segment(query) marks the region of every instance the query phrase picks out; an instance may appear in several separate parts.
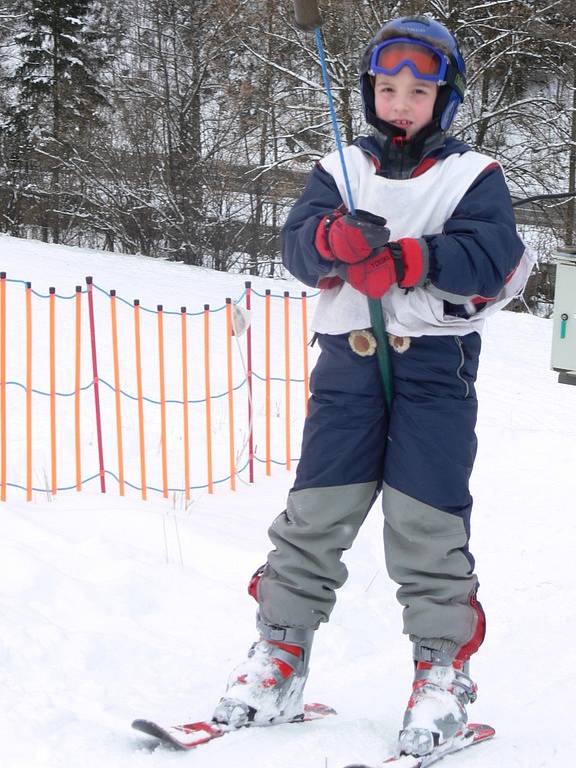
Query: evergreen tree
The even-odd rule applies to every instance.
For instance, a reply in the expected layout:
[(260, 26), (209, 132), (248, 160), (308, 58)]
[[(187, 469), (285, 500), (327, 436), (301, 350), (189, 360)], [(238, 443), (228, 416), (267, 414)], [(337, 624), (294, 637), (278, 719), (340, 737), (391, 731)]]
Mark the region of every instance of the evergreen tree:
[(104, 62), (105, 54), (101, 45), (102, 35), (98, 30), (98, 21), (102, 14), (101, 4), (92, 0), (18, 0), (23, 13), (24, 30), (15, 38), (20, 48), (21, 62), (13, 78), (18, 85), (20, 106), (14, 108), (16, 115), (23, 111), (27, 116), (26, 122), (39, 126), (44, 134), (60, 140), (70, 131), (78, 130), (83, 121), (95, 119), (97, 107), (105, 103), (105, 97), (97, 76)]
[(12, 148), (12, 156), (25, 161), (28, 169), (36, 172), (36, 187), (38, 196), (49, 200), (44, 225), (46, 238), (49, 227), (55, 242), (60, 240), (60, 216), (50, 212), (50, 208), (62, 209), (60, 178), (63, 164), (72, 147), (77, 151), (82, 141), (89, 141), (90, 131), (98, 122), (98, 109), (107, 103), (99, 75), (107, 56), (99, 24), (103, 11), (100, 0), (16, 0), (21, 31), (14, 37), (20, 61), (10, 81), (17, 94), (9, 113), (6, 129)]

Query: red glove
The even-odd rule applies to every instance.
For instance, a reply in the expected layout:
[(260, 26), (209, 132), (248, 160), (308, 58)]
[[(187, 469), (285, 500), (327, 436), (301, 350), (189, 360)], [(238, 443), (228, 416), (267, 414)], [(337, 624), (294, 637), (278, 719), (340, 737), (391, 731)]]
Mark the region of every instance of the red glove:
[(363, 261), (385, 246), (389, 240), (390, 232), (386, 226), (386, 219), (369, 212), (357, 210), (354, 216), (337, 211), (322, 218), (316, 230), (315, 245), (321, 256), (326, 259), (351, 264), (355, 264)]
[(391, 286), (397, 283), (401, 288), (411, 288), (423, 284), (427, 276), (428, 270), (428, 250), (425, 241), (411, 238), (403, 238), (396, 242), (392, 242), (380, 252), (361, 263), (348, 266), (346, 279), (349, 284), (370, 298), (378, 299), (388, 292)]

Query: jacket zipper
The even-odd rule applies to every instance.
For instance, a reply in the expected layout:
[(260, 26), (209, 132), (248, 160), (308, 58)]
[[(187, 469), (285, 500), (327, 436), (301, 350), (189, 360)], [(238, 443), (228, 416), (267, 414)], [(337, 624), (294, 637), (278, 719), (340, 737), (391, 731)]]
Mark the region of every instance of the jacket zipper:
[(457, 376), (464, 385), (465, 387), (465, 398), (468, 398), (470, 393), (469, 383), (464, 379), (461, 373), (465, 363), (465, 357), (462, 339), (460, 336), (456, 336), (455, 339), (460, 352), (460, 363), (457, 370)]

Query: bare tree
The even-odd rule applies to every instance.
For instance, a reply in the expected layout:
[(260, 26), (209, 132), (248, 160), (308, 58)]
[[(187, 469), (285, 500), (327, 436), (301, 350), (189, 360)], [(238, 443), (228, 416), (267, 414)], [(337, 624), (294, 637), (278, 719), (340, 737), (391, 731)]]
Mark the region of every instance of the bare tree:
[[(10, 112), (17, 107), (16, 85), (0, 90), (1, 131), (0, 198), (5, 229), (21, 235), (45, 222), (46, 210), (57, 210), (57, 222), (52, 221), (53, 236), (67, 242), (87, 243), (255, 274), (275, 272), (278, 230), (311, 165), (334, 147), (332, 127), (314, 38), (295, 28), (292, 0), (111, 0), (107, 3), (89, 0), (100, 9), (100, 29), (106, 39), (99, 79), (112, 110), (102, 102), (77, 132), (64, 122), (50, 144), (30, 152), (23, 138), (8, 130)], [(492, 155), (502, 163), (514, 194), (520, 199), (576, 190), (575, 46), (567, 20), (573, 17), (573, 0), (363, 0), (322, 0), (323, 40), (338, 122), (345, 142), (365, 132), (358, 86), (358, 65), (365, 45), (382, 23), (397, 15), (426, 13), (445, 23), (459, 38), (467, 62), (469, 91), (453, 129), (474, 148)], [(0, 79), (7, 85), (15, 66), (13, 45), (26, 20), (0, 0)], [(574, 240), (574, 196), (545, 201), (549, 237)], [(18, 7), (38, 7), (80, 0), (17, 0)], [(40, 113), (30, 121), (30, 128), (43, 131)], [(77, 84), (78, 96), (88, 89), (88, 81)]]

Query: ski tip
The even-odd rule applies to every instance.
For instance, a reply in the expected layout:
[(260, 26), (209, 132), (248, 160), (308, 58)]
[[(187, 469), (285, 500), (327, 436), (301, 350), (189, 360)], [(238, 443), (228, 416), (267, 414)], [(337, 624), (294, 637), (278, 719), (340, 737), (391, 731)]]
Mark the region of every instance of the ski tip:
[(345, 768), (371, 768), (365, 764), (350, 764), (344, 767)]
[[(154, 739), (164, 747), (173, 750), (189, 750), (212, 739), (221, 734), (221, 732), (215, 733), (208, 733), (209, 724), (200, 723), (187, 726), (171, 726), (166, 728), (152, 721), (141, 719), (132, 721), (132, 727), (136, 730)], [(205, 728), (195, 727), (196, 726), (206, 726)]]
[(496, 730), (491, 726), (486, 724), (476, 723), (469, 723), (467, 728), (474, 733), (475, 740), (481, 740), (491, 738), (496, 735)]
[(150, 721), (143, 719), (136, 719), (132, 721), (131, 726), (133, 729), (141, 731), (149, 724), (150, 724)]
[(335, 715), (337, 714), (336, 710), (329, 706), (321, 703), (307, 703), (304, 707), (304, 712), (305, 716), (315, 715), (320, 716), (324, 716)]
[(156, 723), (152, 721), (144, 719), (137, 719), (132, 722), (131, 727), (135, 730), (158, 739), (164, 739), (166, 734), (162, 728)]

